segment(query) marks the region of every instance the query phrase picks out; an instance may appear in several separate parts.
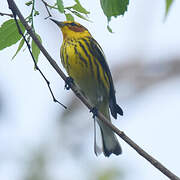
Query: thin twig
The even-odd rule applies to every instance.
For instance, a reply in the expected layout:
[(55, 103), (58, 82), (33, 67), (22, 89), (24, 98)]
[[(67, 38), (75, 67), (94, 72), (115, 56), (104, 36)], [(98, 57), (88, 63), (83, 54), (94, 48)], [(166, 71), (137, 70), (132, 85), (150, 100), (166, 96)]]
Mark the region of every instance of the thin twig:
[[(99, 112), (97, 112), (97, 117), (102, 121), (109, 127), (126, 142), (135, 150), (148, 161), (155, 167), (172, 180), (180, 180), (180, 178), (178, 177), (170, 171), (168, 169), (155, 159), (146, 152), (130, 139), (125, 133), (121, 131), (111, 123)], [(62, 78), (65, 82), (67, 77), (65, 75), (62, 71), (58, 66), (56, 62), (52, 58), (46, 50), (42, 45), (34, 33), (28, 25), (13, 0), (7, 0), (9, 5), (9, 8), (13, 11), (15, 11), (23, 25), (24, 25), (26, 29), (30, 35), (41, 51), (56, 71), (61, 78)], [(73, 84), (71, 84), (71, 88), (78, 98), (90, 109), (94, 108), (92, 107), (94, 106), (90, 105), (86, 98), (78, 91), (77, 87)]]
[(3, 13), (0, 12), (0, 16), (6, 16), (13, 17), (13, 14)]
[(48, 8), (49, 7), (47, 3), (48, 2), (46, 2), (43, 0), (42, 1), (45, 6), (46, 10), (48, 14), (48, 17), (44, 18), (47, 19), (50, 17), (52, 17), (52, 16)]
[(58, 9), (57, 6), (56, 8), (54, 4), (54, 6), (49, 4), (44, 0), (41, 1), (48, 7), (52, 9)]
[(31, 17), (31, 26), (34, 31), (34, 12), (35, 8), (34, 10), (35, 2), (35, 0), (33, 0), (32, 3), (32, 7), (31, 12), (29, 17)]
[[(19, 33), (20, 34), (21, 34), (23, 38), (27, 45), (29, 52), (30, 53), (34, 63), (35, 69), (38, 70), (45, 81), (48, 87), (53, 99), (53, 101), (59, 104), (65, 108), (66, 109), (68, 108), (63, 104), (58, 101), (55, 97), (50, 86), (50, 82), (49, 81), (45, 76), (41, 70), (38, 66), (34, 57), (32, 53), (30, 43), (29, 45), (28, 41), (22, 32), (21, 28), (20, 27), (16, 18), (16, 11), (11, 11), (13, 12), (13, 16), (17, 26)], [(32, 30), (32, 27), (31, 28)]]

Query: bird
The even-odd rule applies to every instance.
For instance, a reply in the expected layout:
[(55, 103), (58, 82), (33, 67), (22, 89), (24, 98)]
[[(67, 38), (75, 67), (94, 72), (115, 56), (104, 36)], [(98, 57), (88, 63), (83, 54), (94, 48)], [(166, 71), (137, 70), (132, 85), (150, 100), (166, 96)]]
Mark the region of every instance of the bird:
[[(96, 40), (92, 36), (86, 27), (77, 22), (73, 21), (58, 21), (51, 18), (54, 23), (57, 24), (61, 31), (63, 36), (63, 40), (60, 51), (61, 62), (66, 71), (68, 75), (73, 81), (76, 84), (78, 88), (91, 104), (107, 118), (107, 120), (111, 122), (110, 113), (117, 120), (117, 114), (123, 115), (123, 111), (121, 107), (116, 103), (116, 99), (114, 85), (111, 73), (105, 57), (105, 55), (102, 49)], [(97, 118), (96, 122), (99, 125), (102, 139), (102, 150), (105, 157), (109, 157), (112, 154), (118, 155), (122, 153), (121, 147), (114, 132), (105, 124)], [(96, 156), (98, 153), (98, 147), (95, 142), (94, 149)]]

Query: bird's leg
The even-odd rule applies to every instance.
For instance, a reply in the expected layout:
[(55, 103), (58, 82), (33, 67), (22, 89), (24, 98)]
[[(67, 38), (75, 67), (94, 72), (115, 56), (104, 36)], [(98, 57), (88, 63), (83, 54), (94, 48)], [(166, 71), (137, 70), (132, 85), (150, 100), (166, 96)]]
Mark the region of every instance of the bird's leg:
[(67, 77), (65, 81), (65, 87), (63, 87), (67, 90), (69, 90), (71, 87), (71, 85), (74, 81), (72, 77)]
[(98, 109), (95, 107), (94, 107), (89, 111), (93, 113), (93, 119), (95, 119), (96, 115), (97, 117)]

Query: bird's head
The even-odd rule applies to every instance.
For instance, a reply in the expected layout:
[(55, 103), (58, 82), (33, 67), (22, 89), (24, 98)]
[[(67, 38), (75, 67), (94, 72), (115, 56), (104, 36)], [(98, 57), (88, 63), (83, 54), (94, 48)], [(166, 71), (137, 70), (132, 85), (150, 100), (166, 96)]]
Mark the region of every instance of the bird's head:
[(73, 21), (63, 21), (65, 22), (54, 20), (55, 19), (50, 19), (55, 23), (56, 23), (61, 30), (63, 34), (63, 38), (66, 39), (74, 39), (78, 38), (76, 39), (81, 38), (87, 36), (91, 36), (89, 32), (85, 27), (78, 23)]

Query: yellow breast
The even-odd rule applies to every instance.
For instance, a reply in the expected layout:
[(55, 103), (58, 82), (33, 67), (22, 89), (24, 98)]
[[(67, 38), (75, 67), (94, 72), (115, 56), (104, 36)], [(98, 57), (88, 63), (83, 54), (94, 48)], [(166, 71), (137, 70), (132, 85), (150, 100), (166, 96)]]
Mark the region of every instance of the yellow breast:
[(66, 70), (69, 76), (73, 78), (75, 82), (85, 94), (91, 92), (92, 94), (88, 96), (98, 96), (97, 93), (102, 95), (102, 93), (108, 97), (109, 89), (109, 83), (107, 75), (103, 70), (103, 69), (97, 58), (98, 57), (93, 56), (89, 49), (88, 39), (84, 38), (82, 39), (73, 39), (64, 41), (64, 42), (61, 48), (61, 57), (62, 63)]

